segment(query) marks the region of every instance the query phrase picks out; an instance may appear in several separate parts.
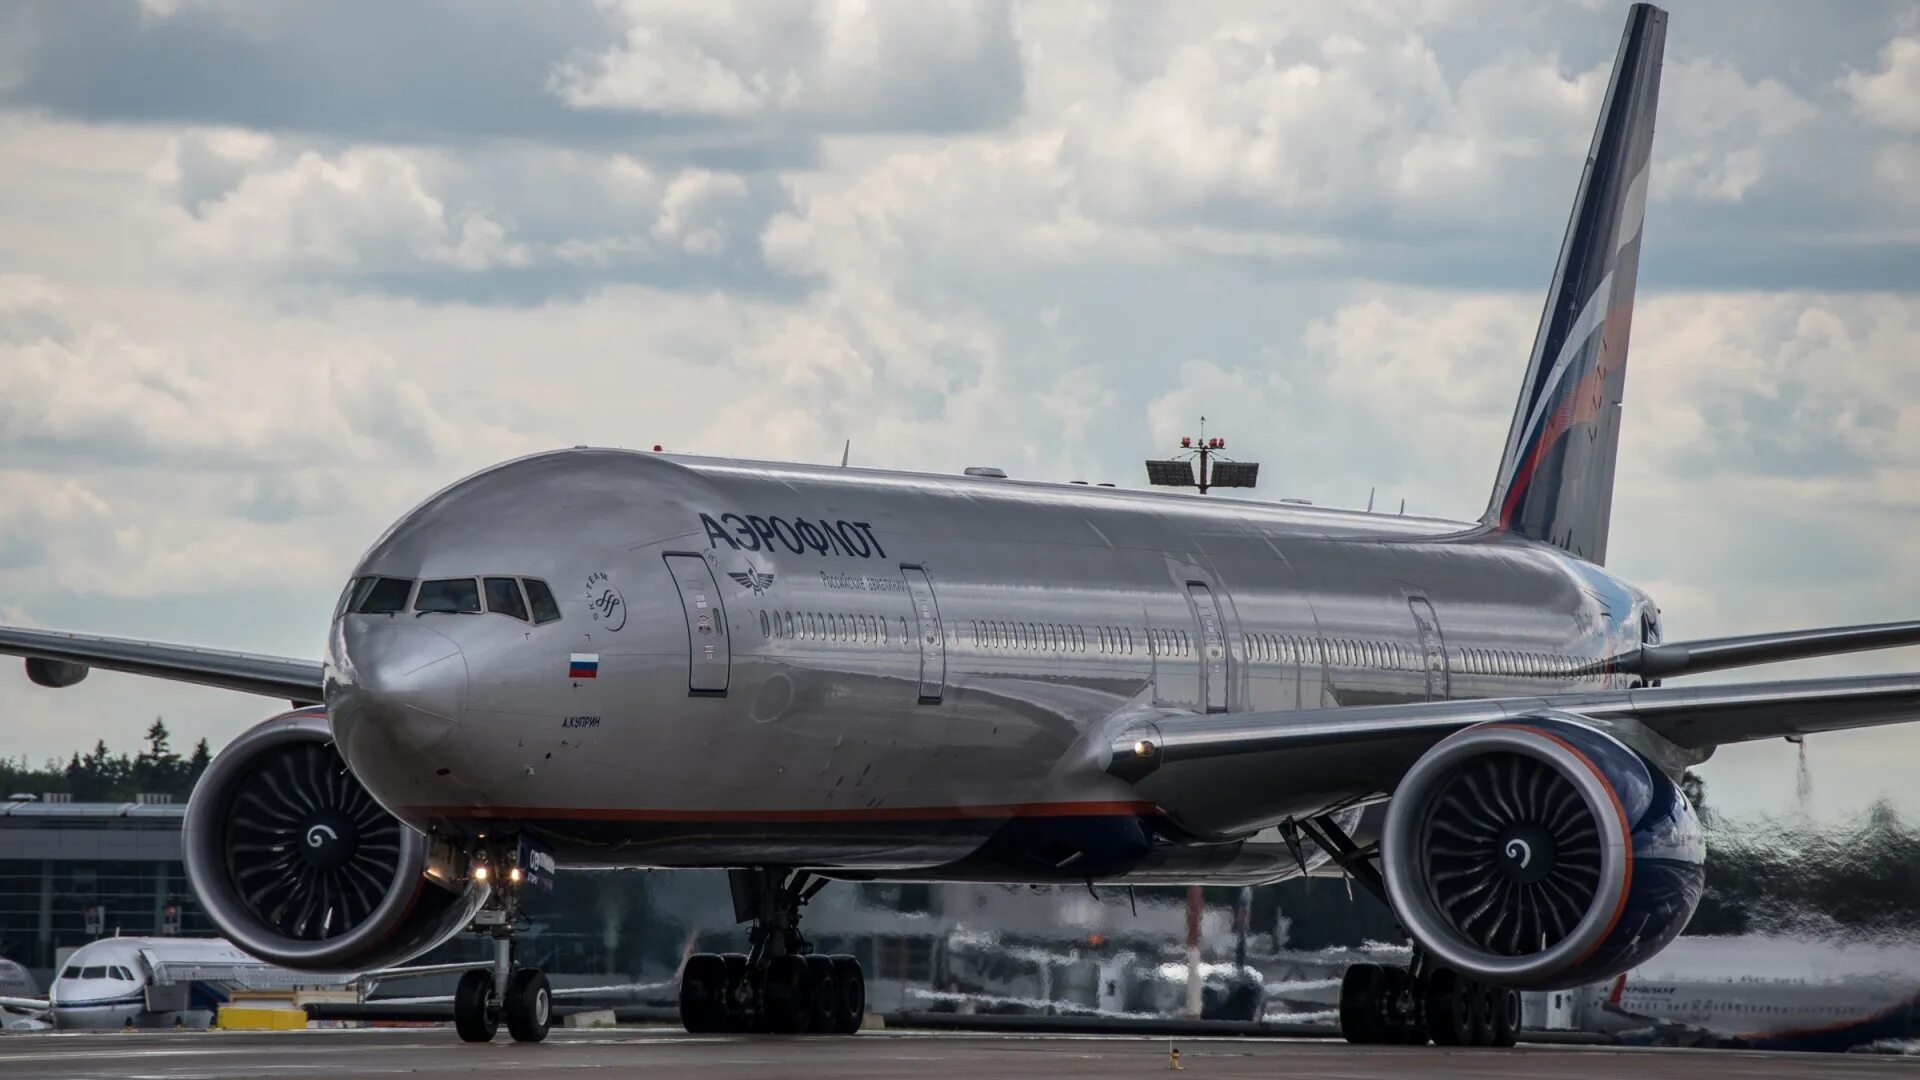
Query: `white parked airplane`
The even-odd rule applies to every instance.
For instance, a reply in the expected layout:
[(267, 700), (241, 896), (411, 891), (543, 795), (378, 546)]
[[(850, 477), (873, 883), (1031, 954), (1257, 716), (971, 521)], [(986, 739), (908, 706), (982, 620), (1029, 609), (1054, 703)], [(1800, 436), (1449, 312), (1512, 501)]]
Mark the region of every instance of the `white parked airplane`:
[(1559, 1005), (1562, 1013), (1548, 1023), (1608, 1035), (1629, 1043), (1839, 1052), (1879, 1042), (1920, 1039), (1920, 944), (1867, 941), (1845, 944), (1796, 941), (1773, 937), (1683, 937), (1652, 961), (1608, 981), (1575, 991), (1549, 995), (1549, 1006)]
[(220, 938), (115, 937), (92, 942), (75, 950), (53, 981), (46, 996), (0, 996), (0, 1007), (44, 1017), (59, 1029), (117, 1029), (125, 1027), (205, 1027), (234, 990), (278, 989), (327, 984), (327, 977), (290, 971), (258, 960)]

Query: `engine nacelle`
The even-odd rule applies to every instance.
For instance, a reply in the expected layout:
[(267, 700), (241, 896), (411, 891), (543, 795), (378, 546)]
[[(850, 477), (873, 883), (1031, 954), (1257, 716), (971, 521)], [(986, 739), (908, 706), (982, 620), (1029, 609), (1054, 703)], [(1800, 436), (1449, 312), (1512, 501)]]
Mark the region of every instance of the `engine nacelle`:
[(90, 670), (87, 665), (74, 662), (38, 657), (30, 657), (25, 660), (26, 672), (30, 681), (40, 686), (52, 688), (66, 688), (77, 684), (86, 678)]
[(1480, 724), (1443, 740), (1410, 768), (1392, 798), (1382, 838), (1382, 861), (1390, 895), (1407, 930), (1438, 962), (1485, 983), (1518, 989), (1565, 989), (1614, 977), (1660, 951), (1685, 927), (1702, 895), (1705, 847), (1697, 816), (1677, 786), (1642, 755), (1570, 713)]
[(445, 941), (468, 924), (488, 895), (487, 886), (429, 870), (427, 840), (384, 810), (348, 770), (333, 744), (324, 711), (310, 708), (277, 716), (245, 732), (216, 756), (195, 787), (185, 817), (183, 840), (186, 872), (213, 925), (233, 943), (259, 959), (299, 970), (339, 972), (372, 970), (402, 963)]

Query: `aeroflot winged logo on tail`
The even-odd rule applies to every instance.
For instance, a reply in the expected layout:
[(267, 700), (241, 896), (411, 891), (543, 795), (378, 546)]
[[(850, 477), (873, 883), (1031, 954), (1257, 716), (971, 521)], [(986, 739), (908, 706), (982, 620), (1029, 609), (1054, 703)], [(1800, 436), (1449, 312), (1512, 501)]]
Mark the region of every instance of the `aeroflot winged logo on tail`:
[(857, 558), (886, 557), (886, 553), (867, 522), (737, 514), (729, 512), (716, 516), (702, 512), (700, 516), (712, 549), (724, 543), (732, 550), (773, 552), (782, 548), (794, 554), (838, 555)]

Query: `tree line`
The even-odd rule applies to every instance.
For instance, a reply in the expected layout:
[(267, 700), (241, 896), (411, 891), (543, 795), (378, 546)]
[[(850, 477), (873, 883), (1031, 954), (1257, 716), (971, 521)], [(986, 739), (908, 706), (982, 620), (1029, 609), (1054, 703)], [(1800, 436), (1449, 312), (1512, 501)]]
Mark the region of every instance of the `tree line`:
[(38, 768), (30, 765), (24, 755), (12, 760), (0, 759), (0, 798), (16, 795), (43, 797), (49, 793), (70, 795), (74, 801), (129, 802), (142, 794), (163, 794), (183, 802), (212, 759), (208, 740), (201, 738), (185, 758), (171, 748), (170, 734), (162, 718), (156, 718), (145, 734), (146, 747), (136, 753), (113, 753), (102, 739), (87, 753), (74, 752), (66, 763), (51, 758)]

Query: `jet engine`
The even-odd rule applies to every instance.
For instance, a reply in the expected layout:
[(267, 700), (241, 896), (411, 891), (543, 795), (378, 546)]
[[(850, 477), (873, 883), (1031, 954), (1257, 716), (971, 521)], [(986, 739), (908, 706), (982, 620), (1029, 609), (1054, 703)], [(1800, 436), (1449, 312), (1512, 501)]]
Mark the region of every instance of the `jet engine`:
[(235, 944), (260, 959), (300, 970), (339, 972), (372, 970), (399, 964), (443, 942), (466, 926), (488, 895), (488, 887), (429, 864), (428, 840), (386, 812), (349, 771), (334, 747), (325, 714), (316, 708), (281, 714), (247, 731), (217, 755), (195, 787), (185, 817), (183, 840), (187, 876), (214, 926)]
[(1683, 930), (1701, 898), (1705, 847), (1697, 816), (1676, 784), (1638, 752), (1571, 713), (1480, 724), (1441, 741), (1410, 768), (1392, 798), (1382, 837), (1382, 861), (1390, 897), (1410, 935), (1441, 964), (1484, 983), (1517, 989), (1564, 989), (1611, 978), (1658, 952)]

